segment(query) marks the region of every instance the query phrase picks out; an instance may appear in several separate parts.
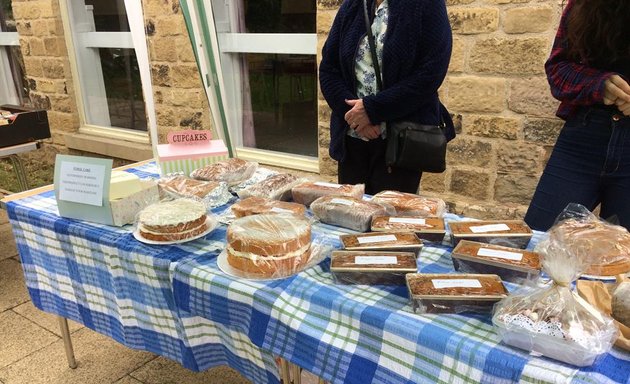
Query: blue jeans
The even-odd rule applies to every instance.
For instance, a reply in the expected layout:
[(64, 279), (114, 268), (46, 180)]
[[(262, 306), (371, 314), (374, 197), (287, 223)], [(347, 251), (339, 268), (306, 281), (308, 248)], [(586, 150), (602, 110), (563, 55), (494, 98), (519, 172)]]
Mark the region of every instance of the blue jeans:
[(597, 205), (601, 204), (600, 217), (630, 229), (630, 118), (610, 110), (595, 107), (584, 109), (566, 122), (557, 140), (550, 158), (542, 175), (524, 220), (534, 229), (545, 231), (552, 226), (556, 218), (569, 203), (580, 203), (592, 211)]

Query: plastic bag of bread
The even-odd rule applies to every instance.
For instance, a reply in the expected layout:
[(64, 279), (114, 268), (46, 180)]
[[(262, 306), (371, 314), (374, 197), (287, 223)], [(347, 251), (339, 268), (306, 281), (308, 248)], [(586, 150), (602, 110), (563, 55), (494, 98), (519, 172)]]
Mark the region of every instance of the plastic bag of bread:
[(361, 199), (348, 196), (337, 196), (331, 195), (321, 197), (312, 202), (311, 209), (314, 215), (321, 221), (325, 223), (350, 229), (361, 232), (365, 232), (370, 230), (372, 218), (375, 216), (380, 216), (391, 215), (393, 210), (382, 205), (371, 201), (365, 201)]
[(543, 271), (552, 279), (551, 283), (524, 293), (517, 293), (499, 302), (494, 309), (493, 322), (497, 327), (504, 343), (523, 349), (538, 353), (577, 366), (587, 366), (593, 364), (597, 357), (609, 350), (617, 337), (618, 329), (611, 318), (589, 304), (572, 289), (572, 284), (588, 266), (594, 263), (600, 255), (593, 251), (591, 243), (574, 238), (573, 233), (574, 226), (566, 224), (566, 220), (590, 221), (599, 219), (591, 215), (586, 215), (580, 208), (577, 212), (574, 207), (568, 207), (548, 233), (548, 237), (539, 243), (536, 249), (540, 256)]
[(163, 177), (158, 180), (158, 184), (161, 196), (173, 198), (188, 198), (200, 200), (205, 203), (207, 207), (211, 208), (220, 206), (229, 202), (233, 197), (229, 191), (226, 183), (222, 182), (204, 181), (192, 179), (178, 174)]
[(227, 246), (224, 254), (219, 256), (218, 265), (226, 273), (233, 276), (254, 279), (276, 279), (290, 276), (319, 263), (324, 259), (329, 249), (321, 243), (312, 241), (311, 223), (305, 218), (294, 215), (276, 214), (261, 214), (247, 216), (234, 220), (227, 228)]
[(387, 190), (378, 193), (373, 197), (372, 201), (382, 204), (386, 204), (394, 207), (396, 211), (395, 214), (401, 216), (434, 217), (442, 217), (446, 211), (446, 204), (441, 198), (420, 196), (415, 194)]
[(339, 184), (316, 181), (316, 182), (308, 181), (292, 187), (292, 197), (295, 202), (309, 206), (315, 200), (320, 197), (329, 195), (342, 196), (350, 196), (358, 199), (362, 199), (365, 189), (365, 184), (359, 184), (354, 185), (346, 184)]
[(306, 212), (306, 208), (304, 205), (296, 203), (274, 200), (263, 197), (252, 196), (239, 201), (231, 206), (231, 210), (236, 218), (252, 215), (266, 213), (289, 214), (294, 214), (300, 216), (304, 216)]
[(195, 179), (207, 181), (225, 182), (229, 185), (233, 185), (238, 184), (246, 180), (252, 176), (258, 167), (258, 163), (254, 162), (250, 162), (236, 158), (231, 158), (226, 160), (222, 161), (194, 170), (190, 176)]
[(267, 178), (245, 189), (238, 192), (238, 196), (242, 199), (253, 196), (269, 198), (275, 200), (288, 201), (291, 197), (291, 190), (294, 186), (303, 182), (303, 179), (287, 173), (278, 173)]

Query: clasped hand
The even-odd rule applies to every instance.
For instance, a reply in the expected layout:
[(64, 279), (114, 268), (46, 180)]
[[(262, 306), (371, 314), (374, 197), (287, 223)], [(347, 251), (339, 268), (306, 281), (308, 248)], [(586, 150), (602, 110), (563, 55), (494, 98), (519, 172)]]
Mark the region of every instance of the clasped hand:
[(366, 140), (370, 140), (378, 138), (380, 135), (380, 124), (372, 124), (365, 110), (362, 99), (355, 99), (353, 100), (344, 100), (348, 105), (352, 107), (345, 115), (344, 118), (348, 125), (362, 138)]
[(630, 116), (630, 86), (620, 75), (613, 75), (605, 81), (604, 104), (607, 105), (616, 105), (620, 112), (626, 116)]

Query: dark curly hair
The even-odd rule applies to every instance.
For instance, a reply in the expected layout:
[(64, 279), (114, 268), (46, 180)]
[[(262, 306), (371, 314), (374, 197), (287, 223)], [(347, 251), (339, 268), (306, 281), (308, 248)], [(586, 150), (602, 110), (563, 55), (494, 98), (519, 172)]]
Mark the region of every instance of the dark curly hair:
[(568, 47), (569, 55), (577, 61), (584, 61), (592, 65), (604, 66), (621, 61), (630, 60), (630, 2), (626, 0), (572, 0), (574, 4), (568, 19)]

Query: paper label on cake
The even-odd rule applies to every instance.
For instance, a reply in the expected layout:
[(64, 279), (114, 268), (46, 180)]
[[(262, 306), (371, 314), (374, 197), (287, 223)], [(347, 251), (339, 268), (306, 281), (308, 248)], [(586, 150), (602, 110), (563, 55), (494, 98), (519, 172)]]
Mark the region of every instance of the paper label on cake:
[(344, 199), (335, 198), (331, 200), (331, 203), (345, 205), (349, 206), (354, 204), (353, 201), (348, 200)]
[(382, 242), (389, 242), (396, 241), (397, 239), (395, 235), (380, 235), (382, 236), (357, 237), (357, 241), (361, 244), (377, 243)]
[(475, 279), (432, 279), (432, 284), (436, 289), (451, 288), (481, 288), (482, 286), (479, 280)]
[(509, 231), (510, 227), (507, 225), (503, 223), (499, 224), (493, 224), (477, 226), (471, 226), (470, 229), (473, 233), (483, 233), (492, 232)]
[(316, 182), (313, 184), (320, 186), (326, 187), (333, 188), (337, 189), (343, 187), (339, 184), (330, 183), (322, 182)]
[(426, 225), (426, 220), (422, 218), (412, 218), (394, 217), (390, 217), (389, 220), (390, 223), (396, 223), (411, 224), (422, 225)]
[(397, 192), (389, 191), (383, 191), (385, 192), (381, 192), (381, 196), (402, 196), (402, 194)]
[(63, 161), (60, 166), (59, 185), (59, 199), (66, 201), (91, 205), (96, 206), (103, 206), (103, 198), (104, 182), (105, 166), (97, 164), (92, 164)]
[(394, 265), (398, 264), (397, 256), (355, 256), (355, 264), (360, 265), (372, 264), (377, 265)]
[(279, 213), (294, 213), (290, 210), (289, 210), (277, 207), (272, 207), (274, 208), (271, 208), (270, 212)]
[(478, 256), (491, 257), (504, 259), (516, 261), (521, 261), (524, 255), (521, 253), (505, 251), (495, 250), (487, 248), (480, 248), (477, 253)]

